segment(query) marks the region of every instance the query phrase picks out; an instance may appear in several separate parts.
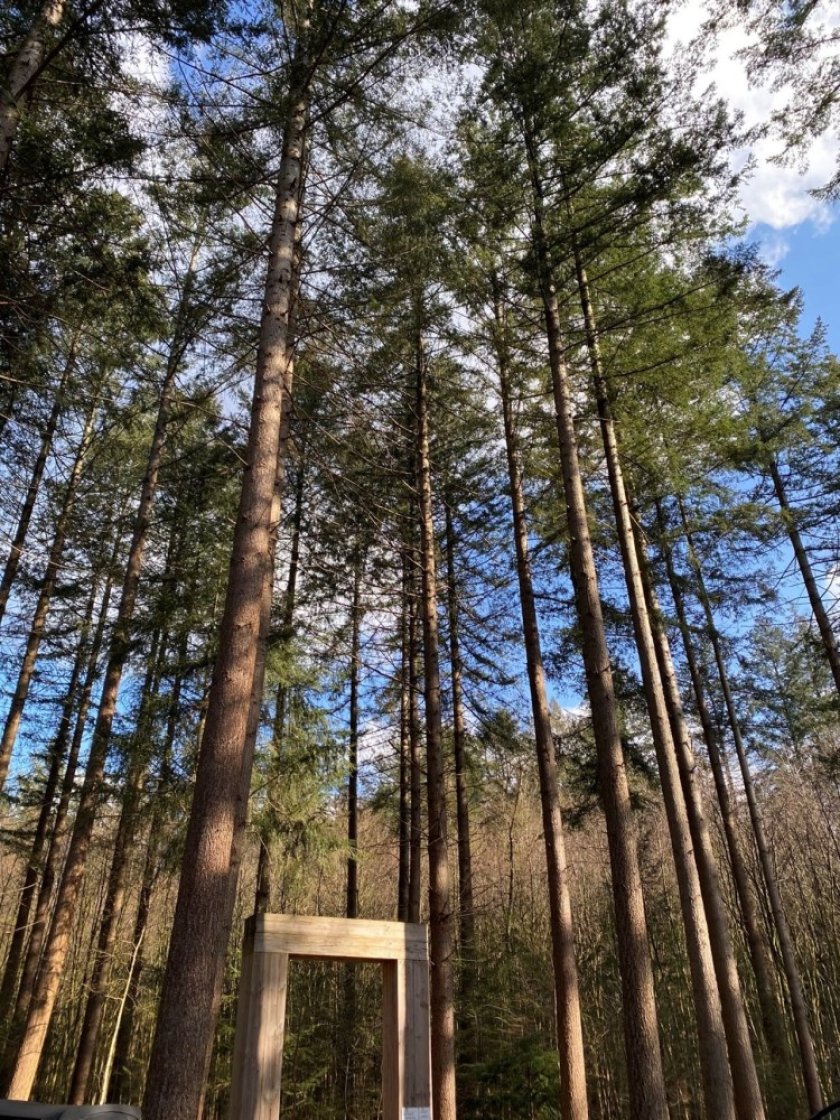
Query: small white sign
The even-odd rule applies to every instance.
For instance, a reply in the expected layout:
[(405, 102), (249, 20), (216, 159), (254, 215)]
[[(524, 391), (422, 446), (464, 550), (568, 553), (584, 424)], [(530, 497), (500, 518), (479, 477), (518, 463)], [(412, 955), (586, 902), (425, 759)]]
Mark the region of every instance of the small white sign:
[(402, 1109), (402, 1120), (431, 1120), (431, 1110), (427, 1107), (411, 1107)]

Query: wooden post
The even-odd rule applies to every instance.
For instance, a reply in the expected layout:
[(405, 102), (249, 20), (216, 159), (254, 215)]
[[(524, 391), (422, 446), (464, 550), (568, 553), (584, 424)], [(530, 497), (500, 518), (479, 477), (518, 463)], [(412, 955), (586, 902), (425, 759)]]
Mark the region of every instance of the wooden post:
[(428, 947), (425, 926), (402, 923), (260, 914), (250, 918), (246, 924), (235, 1038), (231, 1098), (231, 1120), (277, 1120), (280, 1110), (282, 1056), (289, 957), (380, 962), (383, 968), (383, 1120), (432, 1120), (431, 1108)]
[(253, 918), (246, 923), (235, 1037), (231, 1093), (231, 1120), (276, 1120), (280, 1112), (281, 1079), (289, 953), (265, 951), (260, 944), (255, 946), (255, 931)]

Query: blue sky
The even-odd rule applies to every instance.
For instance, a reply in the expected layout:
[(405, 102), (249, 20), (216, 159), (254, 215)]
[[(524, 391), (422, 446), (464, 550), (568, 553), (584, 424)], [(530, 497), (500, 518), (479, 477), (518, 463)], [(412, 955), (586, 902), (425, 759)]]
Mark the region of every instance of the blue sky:
[[(840, 352), (840, 205), (831, 206), (817, 199), (813, 192), (826, 184), (835, 170), (840, 141), (836, 128), (806, 142), (798, 153), (787, 153), (772, 123), (777, 115), (785, 116), (795, 96), (794, 91), (749, 68), (744, 54), (753, 40), (740, 21), (722, 29), (718, 37), (709, 36), (703, 25), (715, 8), (713, 0), (688, 0), (677, 4), (668, 19), (665, 54), (676, 66), (688, 61), (699, 66), (694, 88), (698, 99), (721, 95), (746, 128), (756, 130), (759, 138), (732, 154), (731, 161), (734, 171), (749, 164), (752, 169), (740, 189), (740, 209), (749, 226), (747, 240), (761, 242), (763, 259), (781, 270), (780, 283), (786, 287), (800, 286), (804, 294), (806, 331), (820, 315), (829, 329), (829, 345)], [(813, 28), (823, 27), (829, 39), (840, 27), (840, 7), (835, 0), (817, 0), (811, 16)], [(803, 61), (801, 77), (807, 85), (809, 63)]]
[(781, 269), (780, 284), (785, 287), (799, 286), (803, 291), (805, 303), (804, 327), (810, 328), (818, 317), (822, 318), (828, 330), (828, 342), (835, 353), (840, 352), (840, 214), (835, 207), (831, 224), (827, 225), (808, 220), (781, 232), (763, 223), (757, 224), (750, 233), (749, 240), (762, 243), (764, 257)]

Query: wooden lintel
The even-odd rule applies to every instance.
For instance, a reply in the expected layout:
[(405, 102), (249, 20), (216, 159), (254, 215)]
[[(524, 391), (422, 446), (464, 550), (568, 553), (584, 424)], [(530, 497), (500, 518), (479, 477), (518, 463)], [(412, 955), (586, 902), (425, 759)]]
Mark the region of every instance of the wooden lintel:
[(334, 960), (383, 962), (405, 960), (427, 961), (427, 932), (425, 926), (394, 922), (281, 915), (257, 915), (253, 920), (254, 952), (280, 952), (296, 958), (309, 957)]

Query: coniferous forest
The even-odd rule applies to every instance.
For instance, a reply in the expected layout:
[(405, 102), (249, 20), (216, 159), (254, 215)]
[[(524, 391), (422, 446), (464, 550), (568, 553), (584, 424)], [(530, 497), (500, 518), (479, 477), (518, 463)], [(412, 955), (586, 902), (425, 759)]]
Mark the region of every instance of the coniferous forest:
[[(434, 1120), (804, 1120), (840, 1096), (840, 367), (825, 334), (750, 239), (739, 193), (751, 174), (748, 127), (704, 76), (704, 49), (735, 25), (750, 34), (743, 79), (789, 89), (788, 109), (766, 123), (793, 162), (810, 138), (836, 134), (840, 95), (837, 16), (812, 0), (710, 0), (700, 40), (675, 55), (665, 49), (676, 4), (637, 0), (19, 0), (0, 13), (0, 1094), (11, 1099), (135, 1104), (147, 1120), (227, 1119), (243, 923), (260, 912), (428, 922), (431, 958), (432, 1092)], [(381, 975), (375, 966), (298, 962), (291, 970), (283, 1077), (283, 1120), (373, 1120), (381, 1115)], [(840, 189), (837, 174), (821, 190), (828, 207)]]

